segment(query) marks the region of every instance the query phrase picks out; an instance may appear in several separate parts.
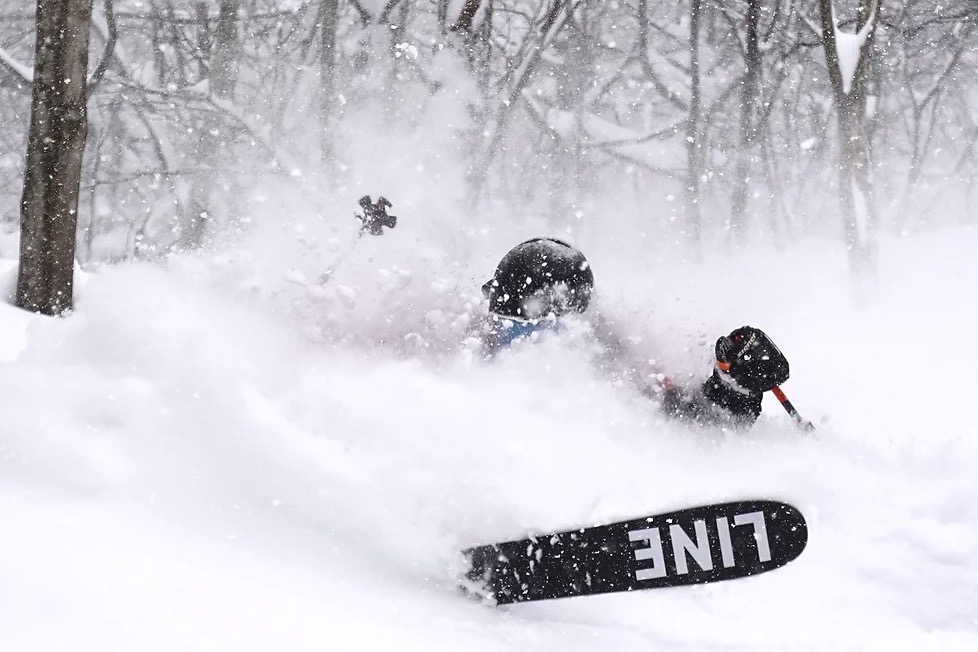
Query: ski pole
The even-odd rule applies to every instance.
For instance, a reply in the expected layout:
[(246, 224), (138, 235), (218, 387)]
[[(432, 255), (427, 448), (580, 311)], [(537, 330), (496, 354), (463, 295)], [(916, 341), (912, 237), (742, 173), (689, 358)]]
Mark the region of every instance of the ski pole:
[(798, 427), (805, 431), (813, 431), (815, 428), (811, 421), (804, 419), (792, 404), (779, 386), (775, 386), (772, 391), (787, 412), (791, 417)]
[(320, 275), (318, 282), (319, 286), (328, 283), (334, 273), (346, 260), (354, 250), (364, 234), (368, 233), (375, 236), (380, 236), (384, 234), (383, 227), (394, 229), (398, 217), (386, 214), (386, 209), (393, 206), (386, 198), (380, 196), (375, 204), (371, 202), (371, 197), (368, 195), (361, 198), (358, 203), (364, 209), (364, 215), (354, 215), (361, 223), (360, 227), (350, 246), (334, 262), (332, 266)]

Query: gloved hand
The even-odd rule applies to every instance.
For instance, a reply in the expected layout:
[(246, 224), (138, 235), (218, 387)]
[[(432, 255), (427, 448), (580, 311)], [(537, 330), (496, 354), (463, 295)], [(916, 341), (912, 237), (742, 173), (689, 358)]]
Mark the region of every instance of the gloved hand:
[(772, 389), (789, 378), (789, 364), (783, 354), (765, 333), (758, 329), (748, 326), (744, 326), (717, 340), (716, 345), (717, 372), (723, 382), (745, 393), (758, 394)]

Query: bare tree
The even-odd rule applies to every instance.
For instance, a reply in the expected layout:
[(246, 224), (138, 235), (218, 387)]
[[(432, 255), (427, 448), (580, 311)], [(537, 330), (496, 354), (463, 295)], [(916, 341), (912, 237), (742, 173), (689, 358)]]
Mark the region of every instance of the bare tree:
[(465, 0), (464, 4), (455, 23), (451, 29), (468, 32), (472, 30), (476, 15), (482, 3), (482, 0)]
[[(975, 69), (967, 70), (964, 63), (969, 50), (973, 51), (974, 45), (970, 38), (978, 21), (962, 19), (956, 24), (950, 20), (952, 28), (940, 24), (931, 26), (938, 29), (917, 28), (907, 30), (910, 34), (900, 54), (899, 87), (905, 105), (901, 108), (908, 132), (906, 136), (908, 161), (905, 180), (901, 192), (894, 192), (888, 206), (896, 232), (905, 232), (913, 224), (915, 209), (924, 203), (916, 197), (927, 158), (943, 148), (935, 144), (941, 132), (951, 126), (954, 114), (958, 113), (954, 106), (968, 103), (954, 96), (957, 85), (955, 77), (974, 79)], [(938, 44), (939, 48), (934, 56), (925, 58), (914, 55), (922, 48), (922, 41)], [(967, 145), (961, 149), (967, 155), (972, 145)], [(938, 195), (945, 191), (946, 185), (938, 188)], [(967, 137), (958, 140), (969, 142)], [(968, 132), (967, 126), (961, 131)]]
[(333, 161), (333, 130), (336, 120), (337, 99), (336, 80), (336, 40), (339, 18), (339, 0), (322, 0), (319, 6), (320, 52), (320, 108), (322, 120), (321, 129), (321, 157), (326, 162)]
[(483, 6), (483, 0), (465, 0), (451, 29), (454, 33), (462, 35), (464, 54), (474, 75), (479, 79), (480, 87), (485, 88), (489, 82), (489, 64), (491, 45), (492, 1), (487, 0), (481, 24), (477, 29), (475, 22)]
[(484, 145), (473, 175), (473, 196), (477, 199), (484, 187), (489, 168), (498, 154), (506, 132), (507, 124), (517, 106), (521, 106), (519, 100), (549, 47), (564, 28), (576, 9), (585, 0), (550, 0), (539, 8), (525, 38), (520, 45), (516, 60), (508, 69), (501, 82), (499, 91), (502, 100), (493, 115), (488, 119), (484, 134)]
[(870, 145), (866, 125), (869, 76), (873, 37), (879, 15), (881, 0), (860, 0), (859, 11), (854, 33), (848, 33), (840, 30), (833, 0), (819, 0), (821, 29), (827, 65), (837, 112), (839, 145), (838, 192), (851, 271), (857, 274), (875, 269), (877, 218)]
[(73, 269), (75, 254), (79, 188), (87, 126), (87, 67), (92, 0), (38, 0), (36, 12), (36, 37), (31, 116), (23, 192), (21, 202), (21, 242), (16, 304), (24, 309), (49, 315), (61, 314), (73, 308)]
[[(199, 142), (198, 159), (203, 172), (195, 177), (189, 200), (186, 230), (183, 239), (184, 246), (192, 248), (201, 246), (204, 242), (209, 223), (215, 218), (216, 212), (214, 193), (218, 162), (231, 141), (231, 135), (225, 117), (215, 112), (210, 112), (204, 122), (202, 136)], [(210, 61), (205, 65), (202, 76), (208, 80), (211, 100), (217, 107), (225, 106), (233, 100), (236, 78), (236, 65), (239, 47), (238, 22), (239, 0), (220, 0), (218, 17), (212, 40), (205, 3), (197, 4), (202, 43)], [(224, 193), (228, 198), (232, 193)]]
[(730, 229), (738, 240), (743, 240), (746, 228), (745, 220), (751, 183), (750, 176), (756, 167), (755, 145), (757, 138), (757, 109), (762, 60), (759, 39), (759, 27), (761, 0), (748, 0), (747, 5), (744, 52), (745, 70), (741, 83), (740, 104), (740, 134), (733, 182), (734, 186), (729, 224)]
[(704, 138), (701, 122), (700, 36), (701, 22), (703, 7), (703, 0), (692, 0), (691, 5), (689, 43), (690, 62), (689, 66), (690, 82), (690, 97), (688, 107), (687, 130), (687, 160), (686, 199), (685, 204), (687, 237), (694, 256), (698, 258), (701, 254), (701, 196), (700, 183), (703, 172)]
[[(694, 250), (725, 227), (729, 236), (744, 240), (759, 230), (790, 237), (821, 227), (825, 214), (840, 214), (855, 268), (873, 257), (876, 222), (902, 232), (958, 216), (945, 207), (967, 203), (978, 158), (975, 85), (978, 57), (975, 0), (888, 0), (884, 20), (869, 21), (877, 2), (869, 0), (629, 2), (601, 3), (578, 0), (435, 0), (422, 4), (399, 0), (235, 0), (150, 0), (142, 3), (100, 0), (92, 13), (89, 149), (85, 150), (77, 257), (94, 262), (163, 255), (177, 245), (196, 247), (219, 228), (234, 225), (234, 182), (271, 175), (288, 176), (300, 191), (305, 186), (292, 174), (316, 158), (345, 160), (336, 136), (349, 112), (384, 116), (391, 131), (426, 129), (449, 102), (465, 102), (451, 154), (468, 173), (470, 196), (523, 206), (528, 202), (574, 202), (604, 188), (628, 194), (650, 229), (679, 230)], [(24, 160), (8, 153), (25, 150), (34, 71), (29, 65), (37, 0), (5, 0), (0, 17), (0, 221), (12, 221), (23, 189)], [(876, 217), (874, 194), (889, 207)], [(667, 200), (642, 213), (650, 197)], [(667, 199), (679, 197), (678, 216)], [(445, 47), (465, 62), (456, 66)], [(834, 81), (826, 85), (826, 60)]]

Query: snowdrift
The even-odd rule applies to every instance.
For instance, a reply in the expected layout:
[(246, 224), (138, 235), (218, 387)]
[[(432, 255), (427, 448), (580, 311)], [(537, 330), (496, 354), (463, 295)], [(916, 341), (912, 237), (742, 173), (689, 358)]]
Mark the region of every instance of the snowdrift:
[[(614, 243), (581, 242), (598, 276), (601, 308), (616, 318), (636, 352), (683, 374), (706, 375), (714, 337), (746, 322), (766, 329), (791, 359), (793, 376), (784, 389), (818, 428), (815, 438), (800, 434), (772, 398), (752, 431), (739, 434), (669, 422), (636, 393), (594, 374), (587, 347), (558, 338), (483, 363), (470, 336), (482, 308), (477, 290), (505, 245), (500, 237), (478, 240), (462, 255), (450, 246), (420, 251), (416, 239), (367, 242), (325, 289), (289, 282), (314, 277), (329, 235), (283, 225), (282, 237), (312, 242), (284, 255), (268, 233), (220, 254), (106, 268), (84, 278), (75, 315), (63, 320), (42, 319), (0, 305), (0, 394), (4, 407), (0, 430), (0, 639), (4, 650), (518, 650), (974, 649), (978, 644), (978, 439), (971, 406), (978, 388), (969, 354), (978, 323), (978, 231), (962, 229), (884, 243), (882, 271), (874, 289), (854, 298), (840, 253), (814, 241), (786, 253), (723, 254), (698, 267), (656, 254), (638, 259)], [(463, 546), (697, 505), (752, 497), (782, 500), (801, 508), (811, 526), (809, 548), (794, 564), (764, 576), (716, 585), (491, 608), (460, 596), (455, 585)]]

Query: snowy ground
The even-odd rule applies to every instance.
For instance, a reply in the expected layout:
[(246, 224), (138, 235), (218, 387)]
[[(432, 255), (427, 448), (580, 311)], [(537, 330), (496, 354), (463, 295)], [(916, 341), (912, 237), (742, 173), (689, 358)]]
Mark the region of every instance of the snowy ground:
[[(739, 435), (669, 423), (629, 388), (613, 386), (591, 371), (585, 351), (553, 341), (483, 364), (465, 339), (481, 283), (502, 251), (498, 238), (466, 253), (467, 266), (439, 269), (414, 243), (398, 251), (396, 235), (363, 244), (347, 278), (338, 275), (329, 291), (308, 290), (288, 280), (315, 274), (314, 255), (274, 258), (250, 243), (204, 258), (174, 258), (165, 266), (131, 265), (102, 269), (83, 278), (77, 313), (64, 321), (37, 318), (0, 304), (0, 524), (0, 638), (3, 650), (539, 650), (978, 650), (978, 436), (973, 341), (978, 328), (978, 230), (961, 229), (883, 243), (883, 269), (875, 291), (852, 296), (840, 252), (819, 242), (748, 258), (733, 253), (696, 267), (653, 255), (639, 262), (610, 245), (588, 249), (603, 296), (638, 351), (683, 371), (706, 373), (714, 337), (746, 322), (768, 330), (788, 356), (794, 373), (784, 390), (819, 427), (816, 438), (801, 436), (772, 399), (755, 429)], [(613, 521), (688, 506), (744, 498), (774, 498), (797, 505), (811, 524), (809, 548), (795, 563), (760, 577), (714, 585), (493, 608), (459, 597), (454, 584), (459, 548), (540, 530)], [(3, 277), (11, 283), (15, 267), (7, 260)]]

